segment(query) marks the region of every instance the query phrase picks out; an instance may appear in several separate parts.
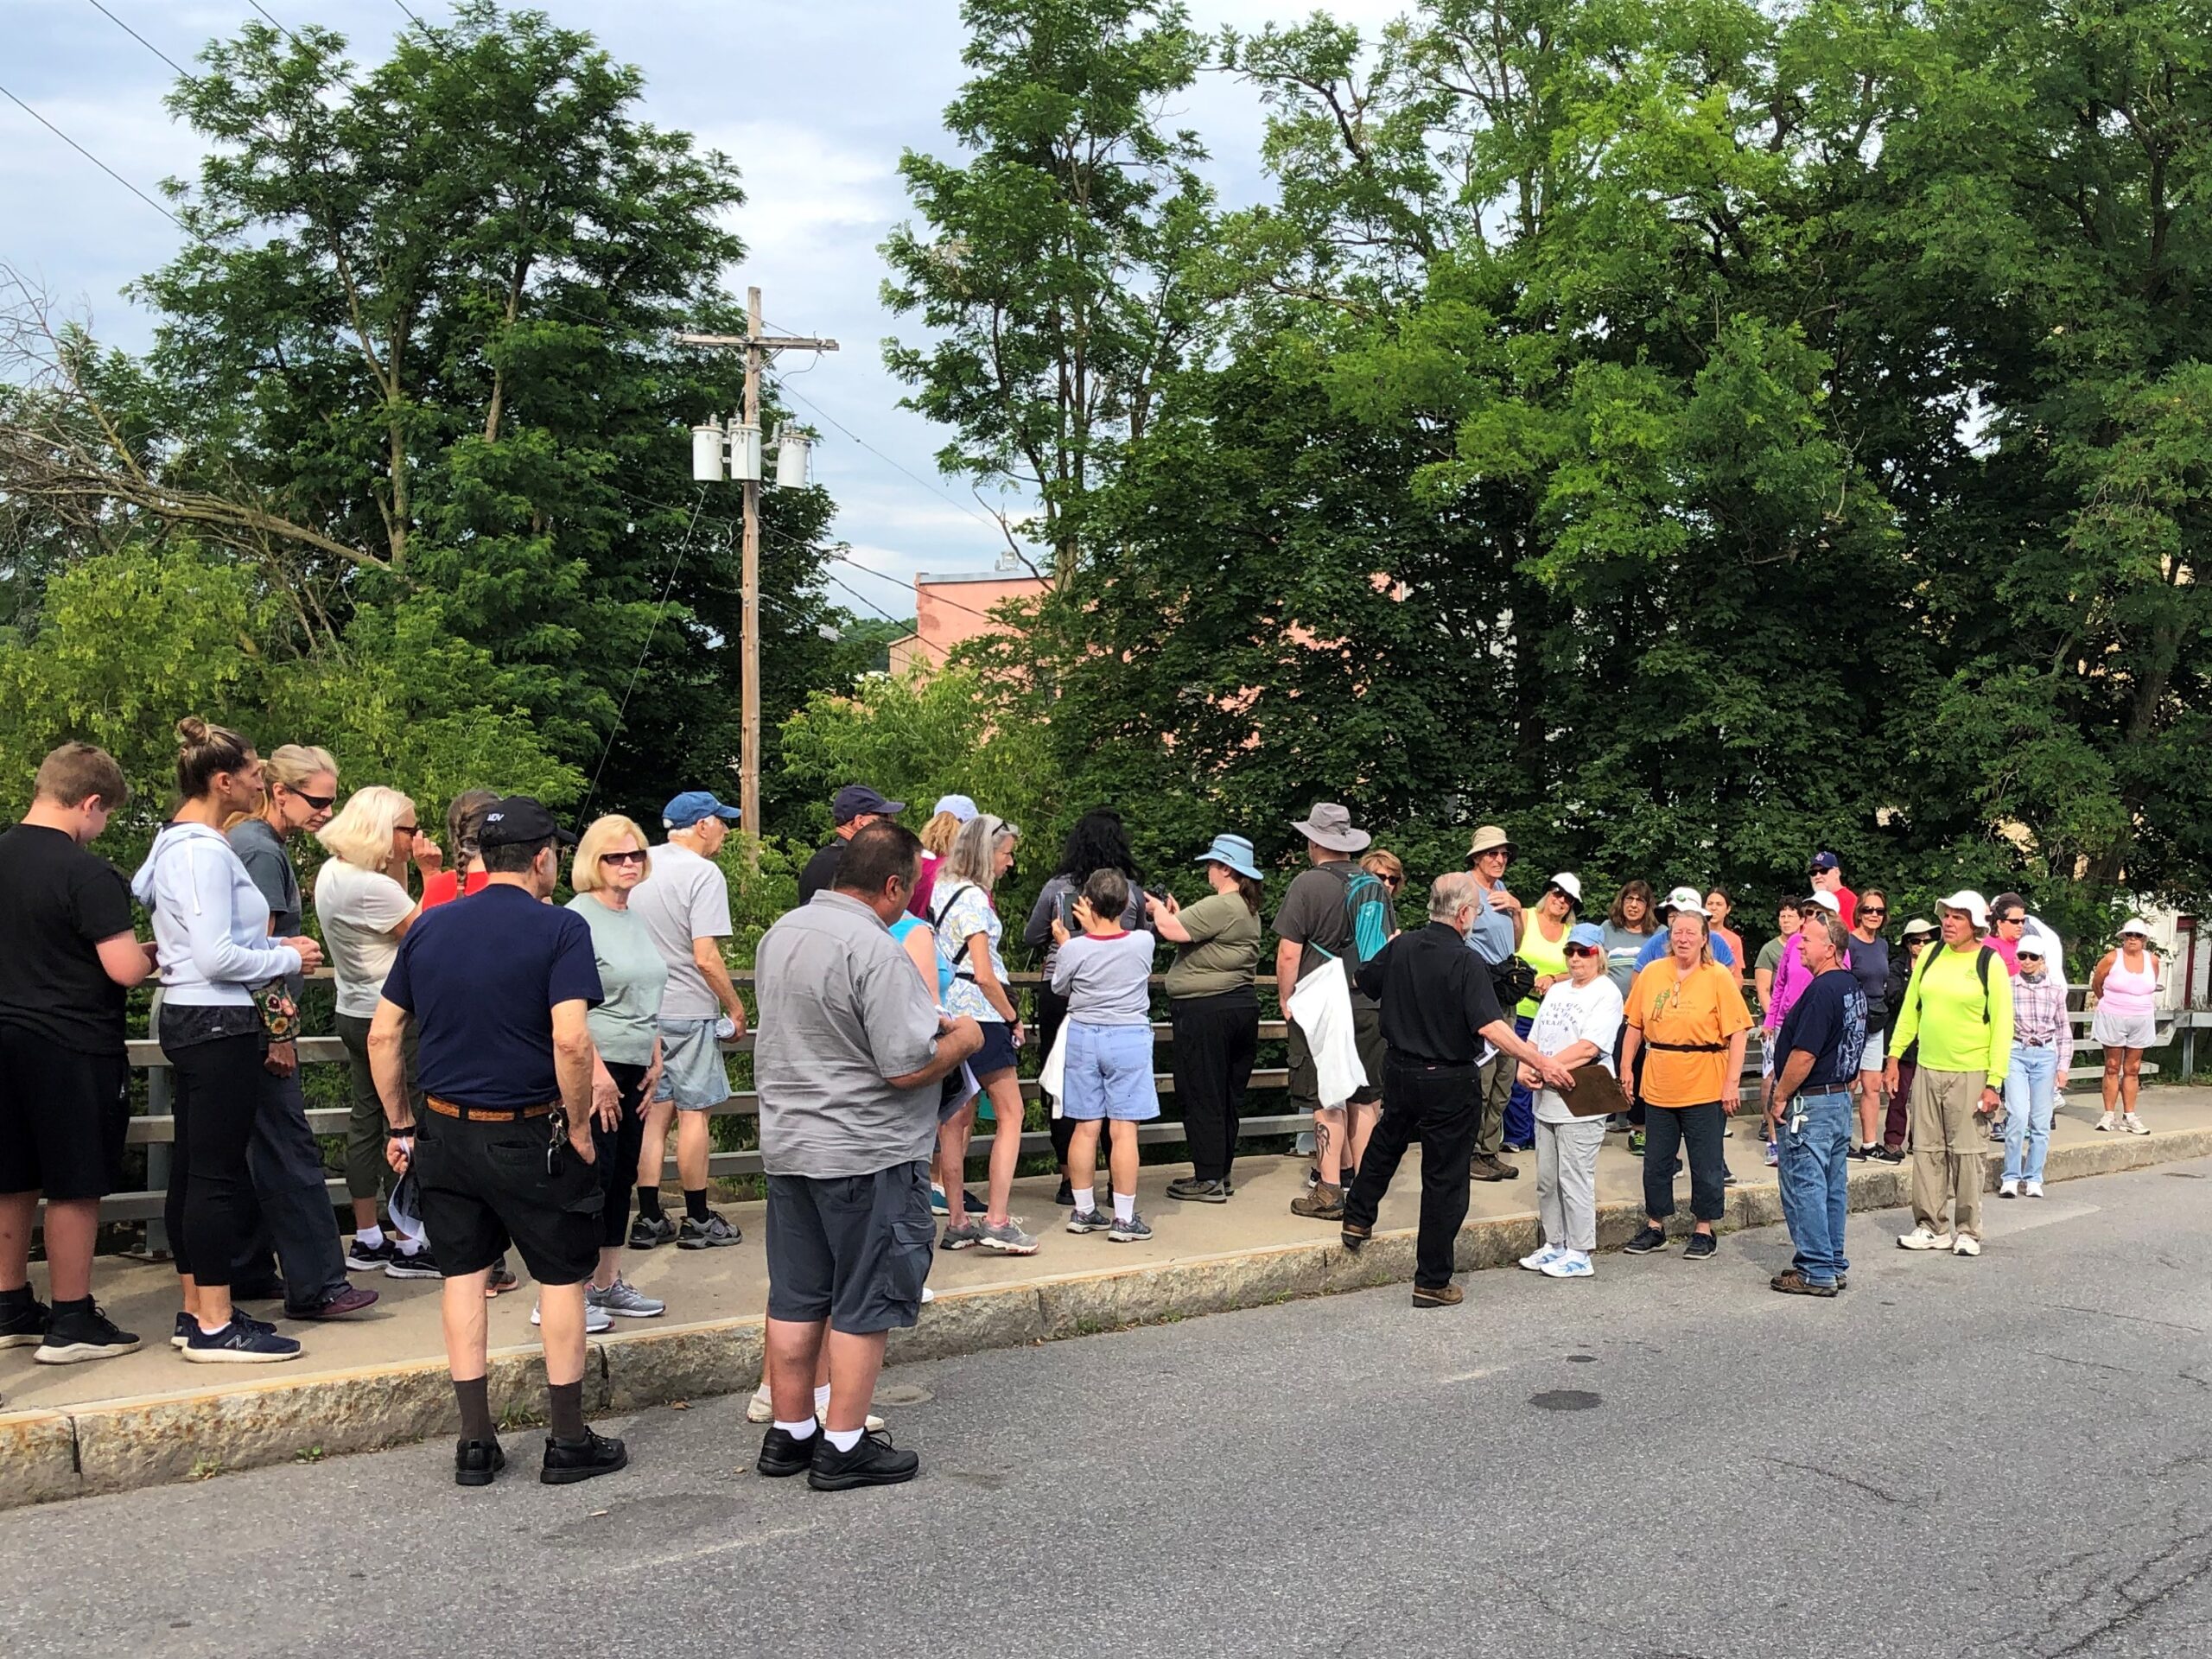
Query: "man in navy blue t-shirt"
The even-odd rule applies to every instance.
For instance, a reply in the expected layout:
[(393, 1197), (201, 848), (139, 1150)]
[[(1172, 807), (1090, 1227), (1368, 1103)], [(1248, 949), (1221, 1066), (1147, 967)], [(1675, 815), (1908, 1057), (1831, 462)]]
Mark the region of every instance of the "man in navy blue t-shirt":
[(1772, 1288), (1785, 1294), (1833, 1297), (1846, 1285), (1848, 1263), (1844, 1250), (1852, 1106), (1849, 1090), (1858, 1073), (1866, 1039), (1867, 1000), (1856, 976), (1841, 965), (1847, 937), (1839, 916), (1816, 908), (1798, 936), (1802, 960), (1814, 977), (1789, 1009), (1777, 1035), (1776, 1085), (1767, 1116), (1769, 1135), (1778, 1144), (1780, 1188), (1784, 1216), (1796, 1248), (1793, 1268), (1773, 1277)]
[[(504, 1465), (488, 1405), (486, 1289), (494, 1259), (512, 1243), (540, 1284), (539, 1313), (551, 1408), (541, 1480), (559, 1484), (613, 1471), (627, 1462), (622, 1441), (594, 1434), (582, 1417), (582, 1380), (585, 1360), (585, 1283), (597, 1264), (601, 1198), (590, 1124), (593, 1051), (586, 1015), (603, 997), (589, 928), (579, 914), (547, 904), (557, 881), (559, 848), (575, 842), (534, 798), (510, 796), (486, 809), (478, 842), (489, 880), (481, 891), (426, 913), (405, 936), (383, 989), (368, 1038), (372, 1065), (390, 1126), (390, 1162), (414, 1173), (419, 1211), (442, 1272), (448, 1358), (462, 1421), (455, 1476), (461, 1485), (487, 1485)], [(416, 1071), (428, 1115), (416, 1122), (407, 1090), (404, 1039), (410, 1022), (420, 1035)]]

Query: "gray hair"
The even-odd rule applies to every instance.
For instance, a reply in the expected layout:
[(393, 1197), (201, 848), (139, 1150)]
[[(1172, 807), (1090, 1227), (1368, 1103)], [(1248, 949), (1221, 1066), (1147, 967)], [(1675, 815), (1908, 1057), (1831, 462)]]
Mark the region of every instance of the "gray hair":
[(1430, 888), (1428, 914), (1431, 920), (1450, 924), (1454, 922), (1460, 910), (1471, 904), (1480, 910), (1483, 902), (1481, 883), (1472, 872), (1455, 871), (1440, 875)]
[(1019, 830), (987, 812), (980, 815), (960, 829), (939, 869), (939, 879), (949, 893), (954, 883), (971, 883), (988, 893), (994, 889), (998, 878), (995, 855), (1002, 842), (1019, 839)]
[(1851, 936), (1838, 915), (1819, 906), (1813, 913), (1815, 923), (1821, 926), (1839, 959), (1847, 948)]

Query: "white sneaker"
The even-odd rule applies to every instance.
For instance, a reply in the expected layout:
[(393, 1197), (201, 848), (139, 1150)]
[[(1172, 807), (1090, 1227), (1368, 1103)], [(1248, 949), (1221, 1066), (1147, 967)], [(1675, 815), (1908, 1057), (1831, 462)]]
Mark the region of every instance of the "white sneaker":
[(2108, 1132), (2113, 1128), (2115, 1119), (2115, 1114), (2110, 1111), (2105, 1111), (2094, 1127), (2096, 1132)]
[(1950, 1248), (1953, 1242), (1951, 1235), (1936, 1233), (1923, 1226), (1916, 1226), (1912, 1232), (1900, 1236), (1897, 1241), (1900, 1248), (1916, 1251), (1944, 1250)]
[(2045, 1196), (2044, 1184), (2041, 1180), (2029, 1180), (2024, 1183), (2024, 1196), (2029, 1198), (2041, 1199)]
[(2122, 1125), (2126, 1132), (2135, 1135), (2146, 1135), (2151, 1133), (2137, 1115), (2133, 1113), (2125, 1114)]
[(1566, 1253), (1559, 1247), (1547, 1243), (1535, 1252), (1519, 1259), (1518, 1266), (1525, 1269), (1541, 1272)]
[(1561, 1251), (1554, 1260), (1547, 1263), (1541, 1270), (1547, 1276), (1561, 1279), (1594, 1276), (1594, 1268), (1587, 1255), (1579, 1251)]
[(1971, 1235), (1959, 1234), (1952, 1246), (1955, 1255), (1964, 1257), (1977, 1257), (1980, 1253), (1980, 1244), (1979, 1239)]
[(1999, 1198), (2013, 1198), (2019, 1196), (2019, 1182), (2012, 1178), (2001, 1180), (1998, 1193)]

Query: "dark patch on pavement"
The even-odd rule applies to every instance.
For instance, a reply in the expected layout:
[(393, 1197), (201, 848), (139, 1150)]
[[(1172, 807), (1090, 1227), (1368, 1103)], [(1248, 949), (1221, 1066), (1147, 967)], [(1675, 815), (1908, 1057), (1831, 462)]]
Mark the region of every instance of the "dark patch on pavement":
[(1595, 1363), (1596, 1356), (1586, 1353), (1573, 1353), (1566, 1357), (1568, 1363)]
[(1592, 1391), (1571, 1389), (1542, 1391), (1529, 1397), (1529, 1403), (1540, 1409), (1550, 1411), (1577, 1411), (1594, 1408), (1601, 1403), (1601, 1395)]

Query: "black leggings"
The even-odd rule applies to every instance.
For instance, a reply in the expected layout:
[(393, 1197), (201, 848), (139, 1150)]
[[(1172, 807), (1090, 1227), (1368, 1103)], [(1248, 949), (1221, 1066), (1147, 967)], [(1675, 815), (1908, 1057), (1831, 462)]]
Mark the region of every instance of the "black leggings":
[(616, 1084), (620, 1099), (620, 1122), (614, 1129), (603, 1128), (594, 1117), (592, 1130), (603, 1202), (601, 1248), (617, 1248), (626, 1242), (632, 1198), (643, 1142), (644, 1123), (639, 1113), (647, 1065), (604, 1061), (606, 1068)]
[(228, 1289), (240, 1248), (257, 1225), (257, 1213), (247, 1163), (247, 1148), (265, 1085), (278, 1082), (264, 1070), (258, 1032), (189, 1044), (166, 1053), (174, 1072), (175, 1142), (163, 1215), (177, 1272), (202, 1286)]
[(1216, 995), (1173, 999), (1168, 1003), (1173, 1038), (1171, 1058), (1175, 1095), (1184, 1122), (1195, 1178), (1200, 1180), (1229, 1180), (1245, 1096), (1255, 1058), (1260, 1013), (1255, 991), (1247, 988)]

